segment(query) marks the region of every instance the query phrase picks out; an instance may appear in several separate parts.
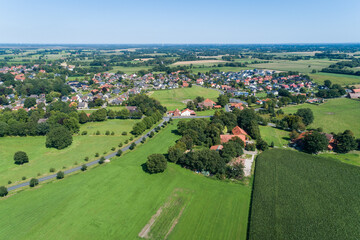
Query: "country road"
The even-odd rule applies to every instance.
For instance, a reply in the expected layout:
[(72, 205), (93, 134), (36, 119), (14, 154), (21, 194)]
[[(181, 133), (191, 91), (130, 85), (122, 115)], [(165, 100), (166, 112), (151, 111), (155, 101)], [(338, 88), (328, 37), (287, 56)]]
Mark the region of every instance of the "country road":
[[(170, 118), (171, 117), (163, 117), (163, 118), (162, 122), (155, 127), (150, 130), (145, 134), (138, 138), (134, 143), (139, 144), (143, 138), (148, 138), (149, 134), (154, 131), (157, 126), (161, 127), (164, 123), (165, 121), (168, 122)], [(22, 187), (29, 186), (29, 181), (27, 182), (21, 183), (7, 188), (9, 192), (10, 191), (15, 190)], [(212, 116), (190, 116), (188, 117), (172, 117), (172, 119), (179, 119), (198, 118), (208, 118)], [(82, 165), (74, 168), (64, 171), (64, 175), (68, 174), (81, 170)], [(55, 178), (56, 178), (56, 173), (38, 179), (40, 183), (41, 182)], [(99, 159), (89, 162), (84, 165), (88, 166), (91, 166), (99, 163), (100, 157)], [(104, 159), (109, 159), (115, 156), (116, 156), (116, 152), (114, 152), (104, 157), (106, 158)], [(128, 150), (129, 150), (130, 144), (120, 149), (124, 152)]]

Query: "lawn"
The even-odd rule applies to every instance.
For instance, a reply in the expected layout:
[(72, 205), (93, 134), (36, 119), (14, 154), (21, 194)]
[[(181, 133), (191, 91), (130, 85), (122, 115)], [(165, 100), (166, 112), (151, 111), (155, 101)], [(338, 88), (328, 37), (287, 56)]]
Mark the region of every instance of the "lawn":
[(318, 71), (329, 66), (330, 65), (336, 62), (337, 61), (332, 61), (321, 59), (316, 59), (314, 60), (301, 60), (295, 61), (281, 60), (277, 60), (266, 63), (254, 64), (248, 65), (249, 67), (256, 68), (275, 70), (284, 71), (296, 71), (307, 74), (313, 71), (314, 69)]
[(320, 73), (313, 74), (309, 74), (309, 75), (314, 81), (315, 82), (319, 84), (323, 84), (324, 82), (324, 80), (329, 80), (334, 84), (339, 84), (345, 86), (345, 85), (360, 84), (360, 76), (349, 75), (341, 74), (326, 73), (318, 72)]
[(360, 166), (360, 151), (351, 151), (351, 152), (344, 154), (338, 154), (333, 152), (331, 153), (323, 153), (320, 155), (324, 157), (333, 158), (339, 160), (344, 163), (351, 164), (353, 165)]
[(290, 139), (289, 138), (289, 132), (275, 128), (268, 126), (261, 126), (262, 125), (259, 126), (262, 139), (264, 139), (270, 146), (271, 142), (274, 142), (274, 146), (281, 147), (285, 145), (286, 147), (288, 144)]
[(278, 239), (356, 239), (360, 236), (360, 168), (329, 159), (314, 156), (289, 150), (274, 149), (266, 151), (259, 156), (256, 161), (255, 176), (253, 190), (249, 235), (249, 240), (265, 239), (269, 240)]
[[(173, 125), (168, 126), (153, 138), (119, 158), (114, 158), (111, 163), (83, 172), (46, 184), (41, 184), (39, 189), (27, 190), (1, 200), (0, 209), (0, 217), (7, 220), (0, 222), (0, 239), (37, 239), (139, 239), (138, 234), (161, 207), (166, 208), (157, 220), (159, 220), (150, 231), (153, 240), (157, 236), (163, 236), (165, 230), (168, 234), (170, 229), (164, 229), (163, 225), (169, 226), (169, 221), (174, 221), (176, 216), (178, 222), (167, 239), (246, 239), (246, 234), (251, 190), (250, 186), (210, 179), (171, 163), (168, 164), (168, 168), (164, 173), (152, 175), (143, 171), (142, 166), (149, 154), (156, 153), (164, 153), (179, 137), (172, 132), (176, 127), (176, 120)], [(171, 201), (175, 197), (179, 203), (174, 205)], [(174, 213), (168, 208), (175, 205)], [(182, 212), (178, 208), (184, 208)]]
[(205, 98), (205, 99), (208, 98), (214, 101), (216, 101), (218, 96), (219, 96), (219, 92), (216, 90), (208, 88), (206, 88), (198, 86), (193, 86), (190, 88), (182, 88), (167, 90), (161, 90), (155, 91), (150, 94), (150, 97), (152, 97), (160, 101), (162, 105), (166, 106), (168, 110), (174, 110), (177, 108), (181, 110), (182, 109), (186, 107), (186, 103), (181, 102), (188, 99), (192, 100), (196, 98), (197, 96), (201, 96)]
[[(0, 138), (0, 185), (7, 185), (9, 180), (13, 183), (21, 181), (23, 176), (28, 178), (37, 177), (38, 173), (42, 176), (49, 174), (49, 169), (52, 168), (59, 170), (64, 167), (69, 168), (75, 165), (75, 161), (79, 164), (83, 164), (85, 156), (95, 160), (95, 152), (101, 155), (105, 152), (111, 152), (111, 147), (117, 147), (120, 142), (123, 142), (131, 137), (129, 133), (128, 137), (120, 135), (124, 131), (129, 132), (138, 120), (109, 120), (104, 122), (95, 122), (87, 123), (81, 126), (81, 131), (87, 130), (89, 135), (83, 136), (74, 136), (72, 145), (65, 149), (61, 150), (46, 148), (45, 143), (46, 138), (42, 136), (30, 137), (6, 137)], [(15, 165), (13, 158), (15, 151), (25, 151), (29, 157), (29, 163), (22, 165)], [(109, 136), (105, 135), (106, 130), (114, 131), (115, 135)], [(101, 132), (101, 135), (91, 135), (98, 130)]]
[(329, 133), (332, 132), (338, 133), (348, 129), (352, 131), (356, 136), (356, 137), (360, 137), (360, 101), (356, 100), (352, 100), (347, 98), (341, 98), (337, 99), (330, 99), (325, 103), (318, 105), (309, 104), (307, 103), (283, 108), (285, 113), (294, 113), (300, 108), (309, 108), (313, 111), (314, 115), (314, 122), (308, 127), (315, 128), (322, 127), (324, 131)]

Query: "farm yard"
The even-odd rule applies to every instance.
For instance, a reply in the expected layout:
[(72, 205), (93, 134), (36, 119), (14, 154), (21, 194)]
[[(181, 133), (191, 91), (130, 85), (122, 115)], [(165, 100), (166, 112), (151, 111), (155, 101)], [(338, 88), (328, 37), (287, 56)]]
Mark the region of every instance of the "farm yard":
[(181, 109), (186, 107), (185, 100), (192, 100), (196, 98), (197, 96), (201, 96), (205, 98), (205, 99), (208, 98), (214, 101), (216, 101), (218, 96), (219, 96), (219, 92), (216, 90), (197, 86), (193, 86), (190, 88), (182, 88), (167, 90), (160, 90), (151, 92), (149, 95), (154, 98), (160, 101), (161, 104), (167, 107), (168, 110), (175, 110), (176, 108)]
[[(0, 239), (43, 239), (45, 235), (47, 239), (137, 239), (151, 219), (156, 219), (148, 230), (148, 239), (157, 239), (165, 235), (170, 239), (246, 239), (248, 215), (250, 201), (251, 187), (246, 185), (220, 181), (215, 181), (168, 162), (168, 168), (164, 173), (151, 175), (142, 170), (142, 166), (145, 162), (148, 155), (155, 153), (165, 153), (179, 136), (173, 133), (178, 121), (174, 122), (144, 144), (138, 146), (135, 151), (128, 152), (119, 158), (114, 158), (106, 165), (97, 167), (84, 173), (80, 172), (64, 179), (41, 184), (37, 188), (7, 197), (1, 200), (0, 209), (0, 217), (8, 220), (0, 222)], [(158, 210), (162, 209), (157, 216)]]
[(360, 168), (333, 160), (288, 150), (275, 149), (264, 152), (257, 158), (251, 212), (249, 232), (249, 239), (253, 240), (262, 239), (283, 239), (357, 239), (360, 234), (360, 206), (358, 202), (360, 198)]
[(294, 113), (300, 108), (309, 108), (313, 111), (314, 115), (314, 122), (308, 128), (323, 128), (323, 131), (328, 133), (333, 132), (337, 133), (342, 132), (348, 129), (354, 133), (356, 137), (360, 137), (360, 101), (346, 98), (340, 98), (336, 99), (330, 99), (326, 102), (322, 104), (318, 105), (308, 104), (309, 103), (293, 106), (289, 106), (282, 109), (286, 113)]
[[(105, 152), (111, 152), (112, 147), (117, 147), (119, 143), (124, 141), (132, 136), (129, 132), (127, 136), (120, 135), (124, 131), (129, 131), (138, 120), (110, 120), (102, 122), (91, 122), (81, 125), (80, 133), (83, 131), (88, 131), (88, 135), (80, 135), (74, 136), (72, 145), (65, 149), (61, 150), (46, 148), (45, 143), (46, 137), (41, 136), (13, 137), (6, 137), (0, 138), (0, 185), (8, 185), (9, 180), (14, 184), (20, 182), (24, 176), (28, 179), (35, 177), (42, 176), (49, 174), (49, 169), (53, 167), (57, 171), (74, 167), (76, 163), (80, 165), (85, 163), (84, 158), (88, 156), (90, 161), (95, 159), (95, 153), (99, 153), (100, 157)], [(14, 164), (13, 156), (16, 151), (25, 151), (29, 157), (29, 163), (22, 165), (18, 165)], [(110, 132), (114, 131), (114, 135), (105, 136), (106, 130)], [(94, 135), (99, 130), (101, 135)]]

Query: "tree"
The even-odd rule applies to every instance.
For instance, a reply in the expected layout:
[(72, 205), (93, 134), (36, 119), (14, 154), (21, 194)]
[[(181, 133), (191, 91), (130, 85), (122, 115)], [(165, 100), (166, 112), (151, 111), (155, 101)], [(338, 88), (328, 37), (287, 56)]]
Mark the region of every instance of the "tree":
[(0, 137), (2, 137), (8, 134), (9, 128), (8, 124), (4, 122), (1, 122), (0, 120)]
[(39, 184), (39, 180), (35, 178), (32, 178), (30, 181), (29, 185), (30, 187), (34, 187)]
[(233, 141), (231, 140), (226, 143), (223, 144), (223, 148), (220, 152), (220, 155), (228, 162), (233, 158), (241, 156), (243, 153), (243, 151), (244, 143), (239, 139), (242, 143), (241, 143), (237, 141)]
[(64, 177), (64, 172), (60, 171), (56, 174), (56, 178), (59, 179), (63, 179)]
[(81, 171), (86, 171), (87, 169), (87, 165), (85, 164), (83, 164), (81, 168)]
[(79, 113), (79, 123), (83, 124), (89, 121), (89, 116), (88, 118), (87, 114), (83, 111)]
[(0, 197), (3, 197), (7, 195), (8, 193), (8, 191), (6, 187), (5, 186), (1, 186), (0, 189)]
[(227, 95), (221, 94), (217, 99), (217, 103), (223, 107), (227, 104), (229, 103), (229, 99)]
[(315, 153), (326, 150), (329, 143), (325, 135), (316, 131), (309, 133), (304, 137), (303, 141), (304, 145), (303, 150), (308, 153), (314, 154)]
[(332, 82), (329, 80), (325, 80), (324, 83), (325, 86), (329, 88), (331, 88)]
[(132, 143), (131, 144), (129, 148), (131, 150), (132, 150), (136, 147), (136, 143), (134, 142)]
[(334, 150), (339, 153), (346, 153), (357, 148), (357, 144), (355, 138), (349, 132), (345, 131), (345, 132), (336, 136), (335, 135), (336, 145)]
[(226, 177), (230, 179), (242, 179), (244, 175), (244, 171), (243, 170), (244, 166), (240, 163), (236, 163), (231, 166), (227, 166), (226, 169)]
[(30, 108), (36, 105), (36, 99), (34, 98), (26, 98), (24, 102), (24, 107), (26, 108)]
[(98, 164), (99, 162), (99, 164), (103, 164), (105, 160), (106, 159), (102, 156), (99, 160)]
[(132, 132), (131, 130), (132, 134), (136, 135), (140, 135), (142, 133), (146, 130), (146, 126), (145, 125), (142, 121), (137, 123), (133, 126)]
[(183, 154), (184, 152), (184, 150), (178, 147), (174, 146), (170, 147), (169, 146), (167, 157), (170, 162), (176, 163)]
[(122, 154), (122, 150), (119, 149), (116, 154), (116, 156), (121, 156)]
[(314, 120), (314, 116), (312, 110), (309, 108), (302, 108), (297, 110), (296, 115), (301, 117), (303, 122), (306, 126), (310, 125), (313, 121)]
[(19, 165), (29, 162), (29, 159), (26, 153), (22, 151), (19, 151), (14, 154), (14, 158), (15, 164), (19, 164)]
[(49, 132), (46, 137), (46, 147), (49, 148), (55, 148), (60, 150), (65, 148), (71, 145), (72, 143), (72, 136), (70, 131), (66, 128), (62, 126), (55, 126), (57, 127), (53, 127)]
[(167, 162), (163, 154), (153, 154), (148, 156), (146, 164), (147, 168), (148, 171), (153, 174), (154, 173), (159, 173), (165, 171), (165, 170), (167, 167)]
[(266, 141), (262, 139), (258, 139), (256, 143), (256, 148), (262, 151), (264, 151), (268, 149), (268, 145)]

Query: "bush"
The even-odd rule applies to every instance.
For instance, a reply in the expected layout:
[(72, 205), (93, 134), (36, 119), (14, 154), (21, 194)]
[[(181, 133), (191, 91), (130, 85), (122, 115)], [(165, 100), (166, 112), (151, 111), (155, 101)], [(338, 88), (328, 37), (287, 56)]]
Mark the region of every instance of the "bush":
[(253, 144), (248, 144), (245, 146), (245, 150), (250, 151), (255, 151), (255, 145)]
[(98, 131), (100, 130), (96, 131), (96, 135), (100, 135), (100, 131)]
[(128, 144), (129, 141), (127, 140), (126, 139), (124, 143), (127, 144)]
[(124, 131), (123, 133), (122, 131), (122, 135), (126, 136), (127, 134), (128, 133)]
[(73, 140), (71, 132), (66, 128), (62, 126), (58, 126), (51, 129), (50, 130), (46, 137), (46, 147), (49, 148), (63, 149), (71, 145)]
[(113, 147), (111, 149), (112, 151), (116, 151), (114, 150), (117, 148)]
[(49, 172), (55, 172), (55, 168), (50, 168)]
[(122, 150), (118, 150), (116, 154), (116, 156), (121, 156), (122, 154)]
[(105, 160), (106, 159), (102, 156), (99, 161), (98, 163), (101, 164), (103, 164)]
[(88, 132), (86, 131), (82, 131), (81, 135), (87, 135)]
[(34, 187), (39, 184), (39, 183), (38, 179), (34, 178), (33, 177), (30, 181), (29, 185), (30, 187)]
[(8, 193), (8, 191), (6, 187), (5, 186), (1, 186), (0, 189), (0, 197), (3, 197), (7, 195)]
[(143, 139), (142, 137), (141, 143), (145, 143), (146, 139), (145, 136)]
[(87, 165), (85, 164), (83, 164), (81, 168), (81, 171), (86, 171), (87, 169)]
[(26, 177), (24, 176), (23, 175), (22, 180), (26, 180)]
[(148, 156), (146, 164), (147, 168), (147, 170), (151, 173), (158, 173), (162, 172), (166, 169), (167, 165), (167, 162), (163, 154), (153, 154)]
[(149, 138), (151, 138), (155, 135), (153, 131), (151, 133), (150, 131)]
[(110, 135), (110, 131), (108, 129), (105, 133), (105, 135)]
[(10, 180), (9, 179), (8, 184), (11, 184), (13, 182)]
[(118, 146), (118, 147), (122, 147), (123, 145), (123, 143), (119, 143)]
[(256, 144), (256, 148), (262, 151), (264, 151), (268, 149), (268, 145), (267, 142), (262, 139), (258, 139)]
[(131, 137), (130, 136), (129, 141), (132, 141), (133, 139), (133, 137)]
[(19, 151), (14, 154), (14, 158), (15, 164), (17, 164), (21, 165), (21, 164), (29, 162), (29, 161), (28, 157), (26, 153), (22, 151)]
[(95, 153), (95, 157), (99, 157), (99, 153)]
[(37, 176), (41, 176), (41, 173), (38, 173)]
[(112, 130), (111, 135), (115, 135), (114, 130), (113, 132)]
[(130, 145), (129, 149), (132, 150), (136, 147), (136, 144), (134, 142)]
[(84, 161), (85, 159), (85, 161), (89, 161), (89, 157), (85, 157)]
[(64, 177), (64, 172), (60, 171), (59, 171), (56, 176), (57, 179), (63, 179)]

